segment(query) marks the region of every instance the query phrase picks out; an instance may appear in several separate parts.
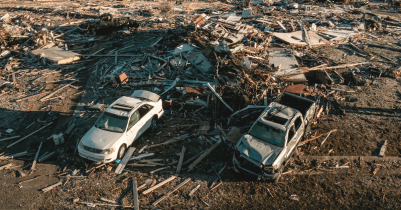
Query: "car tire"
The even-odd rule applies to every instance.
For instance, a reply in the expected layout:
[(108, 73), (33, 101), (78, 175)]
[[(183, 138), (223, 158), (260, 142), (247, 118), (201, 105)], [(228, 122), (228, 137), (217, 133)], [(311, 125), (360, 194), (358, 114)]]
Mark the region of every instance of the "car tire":
[(126, 145), (124, 144), (122, 145), (121, 145), (118, 151), (117, 158), (118, 159), (120, 159), (121, 160), (126, 150)]
[(157, 120), (158, 120), (156, 116), (155, 115), (152, 119), (151, 123), (150, 128), (152, 131), (156, 129), (157, 127)]

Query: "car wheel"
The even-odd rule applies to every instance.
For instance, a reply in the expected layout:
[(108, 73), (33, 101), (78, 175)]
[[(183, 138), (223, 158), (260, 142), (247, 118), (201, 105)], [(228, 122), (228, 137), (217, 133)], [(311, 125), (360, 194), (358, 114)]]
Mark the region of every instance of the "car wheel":
[(124, 144), (122, 145), (121, 145), (118, 151), (117, 158), (118, 159), (120, 159), (121, 160), (124, 154), (126, 149), (126, 145)]
[(150, 126), (151, 130), (155, 130), (157, 126), (157, 117), (156, 116), (152, 118), (151, 125)]

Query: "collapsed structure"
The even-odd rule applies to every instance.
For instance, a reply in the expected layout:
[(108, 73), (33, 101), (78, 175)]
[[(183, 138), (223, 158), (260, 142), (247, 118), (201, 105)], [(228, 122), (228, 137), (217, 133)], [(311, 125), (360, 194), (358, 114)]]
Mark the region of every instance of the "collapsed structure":
[[(31, 169), (46, 160), (55, 160), (60, 166), (60, 181), (43, 189), (46, 193), (76, 177), (85, 179), (100, 170), (113, 171), (129, 178), (134, 177), (132, 206), (103, 200), (113, 206), (138, 208), (138, 191), (145, 195), (174, 180), (180, 173), (195, 179), (193, 171), (213, 173), (212, 183), (204, 189), (213, 191), (223, 184), (222, 172), (239, 167), (257, 176), (261, 174), (271, 178), (297, 171), (297, 165), (286, 171), (286, 165), (299, 150), (297, 146), (308, 145), (308, 152), (321, 136), (320, 146), (338, 129), (311, 131), (323, 115), (346, 116), (351, 95), (361, 93), (365, 87), (375, 84), (381, 78), (399, 78), (401, 45), (398, 38), (401, 21), (390, 15), (378, 15), (380, 10), (357, 0), (351, 4), (335, 4), (329, 1), (317, 4), (307, 3), (259, 1), (235, 2), (209, 5), (158, 3), (113, 3), (95, 2), (66, 7), (43, 8), (16, 6), (0, 12), (0, 95), (2, 102), (0, 118), (6, 120), (4, 125), (0, 125), (0, 160), (7, 161), (17, 157), (33, 162)], [(86, 148), (86, 152), (106, 154), (104, 150), (86, 145), (89, 141), (80, 141), (104, 109), (122, 96), (129, 102), (132, 92), (140, 90), (150, 91), (162, 98), (165, 115), (152, 124), (153, 130), (146, 133), (122, 151), (111, 146), (111, 140), (101, 134), (91, 140), (98, 138), (109, 154), (115, 152), (116, 163), (94, 165), (78, 156), (78, 149)], [(258, 120), (274, 129), (281, 128), (284, 145), (260, 146), (262, 137), (251, 130)], [(188, 183), (192, 183), (189, 177), (157, 200), (150, 198), (142, 207), (156, 205)], [(260, 115), (271, 104), (290, 108), (279, 119), (271, 119), (269, 111)], [(153, 174), (166, 172), (174, 175), (158, 181), (157, 186)], [(168, 157), (163, 153), (179, 144), (178, 158), (172, 151)], [(321, 166), (339, 169), (337, 160)], [(292, 125), (297, 117), (302, 119), (302, 128)], [(281, 105), (277, 103), (287, 93), (292, 96)], [(86, 199), (82, 205), (105, 205)], [(396, 100), (391, 112), (398, 114), (400, 107)], [(127, 137), (129, 130), (123, 124), (120, 129)], [(18, 115), (25, 116), (30, 125), (25, 125)], [(193, 196), (200, 186), (191, 189), (189, 197)], [(379, 166), (372, 164), (373, 174), (377, 173)], [(384, 155), (388, 144), (386, 140), (382, 145)], [(287, 137), (293, 131), (296, 137)], [(30, 111), (39, 112), (34, 117)], [(302, 107), (306, 100), (309, 106)], [(302, 161), (301, 166), (310, 164)], [(141, 185), (136, 187), (137, 178)], [(66, 119), (62, 113), (69, 113)], [(291, 196), (292, 201), (298, 196)]]

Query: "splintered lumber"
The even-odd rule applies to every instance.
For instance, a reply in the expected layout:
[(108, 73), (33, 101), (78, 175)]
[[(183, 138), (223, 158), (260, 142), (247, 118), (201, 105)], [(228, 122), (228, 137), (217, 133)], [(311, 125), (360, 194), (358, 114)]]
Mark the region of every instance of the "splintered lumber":
[(192, 179), (190, 178), (187, 179), (181, 183), (172, 190), (170, 191), (162, 197), (153, 203), (152, 206), (155, 206), (162, 201), (168, 197), (173, 193), (186, 184)]
[(156, 172), (164, 170), (170, 167), (168, 165), (167, 167), (163, 167), (152, 171), (149, 173), (152, 174)]
[(31, 170), (35, 170), (36, 165), (39, 154), (42, 146), (43, 142), (41, 142), (38, 148), (38, 150), (35, 156), (33, 163), (31, 167)]
[(221, 185), (223, 182), (219, 181), (221, 182), (215, 186), (211, 189), (210, 190), (212, 191)]
[(208, 155), (221, 144), (221, 140), (220, 140), (217, 142), (207, 150), (198, 158), (189, 166), (188, 172), (194, 169), (197, 164), (199, 163)]
[(52, 185), (42, 189), (43, 192), (47, 192), (53, 189), (53, 188), (58, 186), (62, 184), (62, 182), (57, 182), (59, 183), (56, 183)]
[(133, 194), (134, 204), (134, 208), (135, 210), (139, 210), (138, 194), (137, 186), (137, 182), (135, 177), (133, 177)]
[(121, 173), (125, 167), (127, 163), (130, 159), (131, 155), (133, 154), (136, 149), (135, 147), (130, 147), (126, 153), (125, 154), (122, 160), (118, 166), (115, 171), (115, 173), (120, 174), (121, 174)]
[(6, 169), (7, 168), (13, 165), (14, 164), (11, 163), (4, 165), (0, 167), (0, 170)]
[(323, 141), (322, 140), (321, 147), (324, 143), (328, 138), (332, 132), (331, 130), (327, 135), (325, 139)]
[(147, 194), (162, 186), (171, 181), (175, 179), (176, 178), (178, 177), (174, 176), (171, 176), (171, 177), (167, 179), (152, 187), (142, 192), (142, 194), (146, 195)]
[(184, 166), (191, 162), (197, 158), (207, 150), (205, 150), (201, 152), (187, 160), (182, 164)]
[(104, 163), (100, 165), (90, 169), (86, 170), (86, 173), (92, 172), (91, 171), (104, 166), (107, 164)]
[(229, 110), (233, 112), (233, 109), (225, 102), (224, 101), (218, 94), (210, 84), (211, 83), (207, 83), (207, 85), (209, 88), (216, 96)]
[(76, 82), (76, 80), (72, 82), (61, 87), (55, 91), (44, 97), (40, 99), (40, 103), (41, 102), (45, 101), (55, 94), (59, 92), (65, 88), (70, 86), (72, 84)]
[(20, 139), (7, 146), (7, 148), (9, 148), (22, 141), (32, 136), (45, 128), (51, 125), (54, 122), (51, 122), (49, 123), (35, 131)]
[(401, 48), (396, 48), (383, 45), (373, 44), (368, 44), (368, 46), (374, 47), (383, 48), (396, 51), (400, 51), (401, 53)]
[(111, 204), (97, 203), (83, 202), (79, 202), (79, 203), (91, 206), (108, 206), (113, 207), (128, 208), (132, 208), (132, 206), (128, 206), (115, 204)]
[(184, 145), (182, 148), (182, 152), (181, 150), (179, 161), (177, 167), (176, 173), (179, 174), (181, 170), (182, 166), (185, 153), (186, 149)]
[(0, 142), (3, 141), (12, 140), (13, 139), (20, 138), (20, 136), (11, 136), (13, 137), (9, 137), (1, 139), (0, 138)]
[(117, 202), (112, 200), (101, 197), (100, 200), (106, 202), (114, 204), (117, 204)]
[(19, 102), (27, 100), (32, 98), (35, 97), (47, 94), (50, 92), (48, 91), (41, 93), (25, 97), (26, 98), (22, 98), (15, 101), (18, 102)]
[(178, 137), (176, 137), (169, 141), (165, 142), (159, 144), (151, 145), (147, 147), (148, 149), (153, 148), (164, 145), (177, 142), (183, 140), (189, 136), (189, 134), (186, 134)]
[(318, 136), (308, 139), (304, 141), (300, 142), (298, 146), (301, 146), (307, 143), (308, 142), (312, 141), (321, 137), (329, 134), (330, 133), (338, 131), (336, 130), (338, 129), (333, 129), (335, 130), (332, 130), (326, 133), (318, 135)]
[(33, 178), (19, 182), (18, 183), (19, 185), (24, 183), (27, 182), (34, 180), (40, 177), (40, 176), (40, 175)]
[(309, 48), (312, 48), (312, 45), (310, 40), (309, 37), (308, 33), (305, 27), (304, 26), (303, 30), (305, 38), (305, 40), (309, 46)]
[(192, 189), (188, 195), (190, 197), (192, 197), (196, 191), (200, 188), (201, 185), (199, 184), (193, 189)]
[(379, 156), (382, 157), (386, 156), (385, 155), (386, 150), (388, 143), (388, 141), (386, 140), (380, 150)]

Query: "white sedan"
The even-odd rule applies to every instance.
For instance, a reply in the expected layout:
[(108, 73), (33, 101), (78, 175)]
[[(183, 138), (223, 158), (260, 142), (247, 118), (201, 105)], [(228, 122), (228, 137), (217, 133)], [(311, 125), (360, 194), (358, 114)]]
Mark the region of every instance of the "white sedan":
[(141, 90), (135, 90), (131, 97), (123, 96), (110, 105), (101, 115), (94, 125), (81, 139), (78, 146), (79, 155), (84, 158), (94, 161), (106, 163), (114, 161), (122, 158), (128, 146), (149, 128), (155, 129), (156, 125), (156, 122), (164, 113), (160, 96), (149, 91)]

